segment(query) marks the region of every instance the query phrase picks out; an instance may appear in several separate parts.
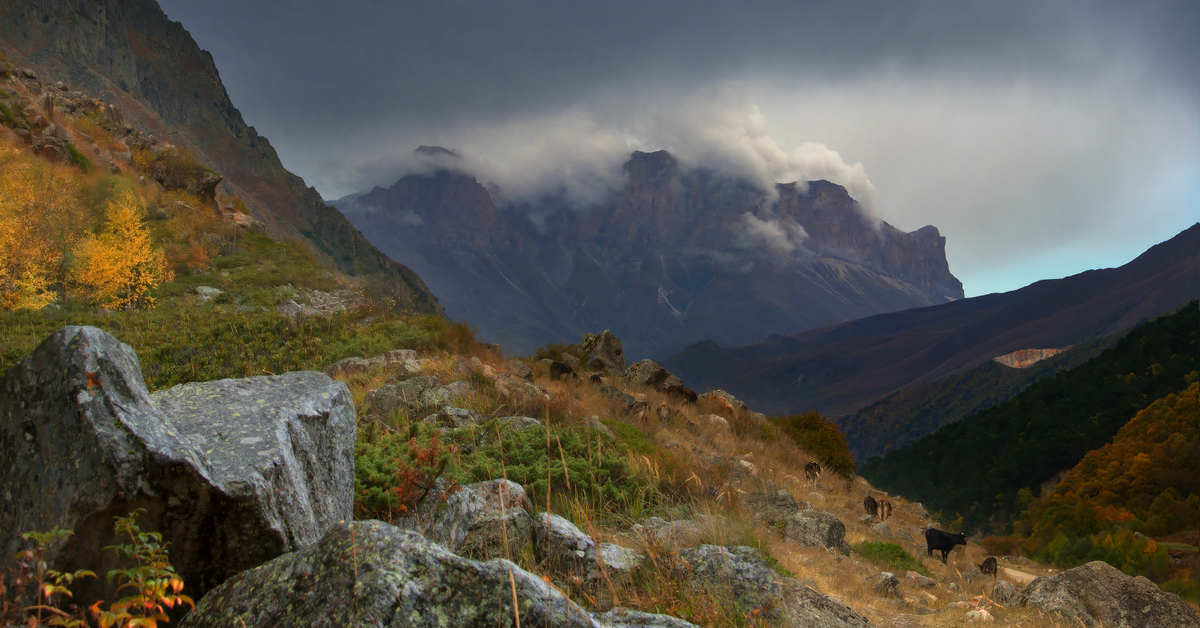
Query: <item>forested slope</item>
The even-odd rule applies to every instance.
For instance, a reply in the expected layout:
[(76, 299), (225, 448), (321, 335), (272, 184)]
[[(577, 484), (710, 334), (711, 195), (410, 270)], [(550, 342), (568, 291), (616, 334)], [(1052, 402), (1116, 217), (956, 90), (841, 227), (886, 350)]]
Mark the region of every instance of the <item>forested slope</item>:
[(1200, 366), (1200, 314), (1195, 300), (1180, 310), (1134, 329), (1115, 346), (1081, 366), (1035, 384), (1013, 399), (946, 427), (884, 457), (871, 459), (862, 469), (862, 475), (882, 489), (925, 503), (933, 511), (941, 511), (946, 519), (961, 515), (965, 527), (985, 525), (991, 515), (1011, 512), (1019, 489), (1037, 490), (1040, 484), (1061, 470), (1073, 467), (1088, 451), (1101, 447), (1133, 416), (1152, 401), (1183, 390)]

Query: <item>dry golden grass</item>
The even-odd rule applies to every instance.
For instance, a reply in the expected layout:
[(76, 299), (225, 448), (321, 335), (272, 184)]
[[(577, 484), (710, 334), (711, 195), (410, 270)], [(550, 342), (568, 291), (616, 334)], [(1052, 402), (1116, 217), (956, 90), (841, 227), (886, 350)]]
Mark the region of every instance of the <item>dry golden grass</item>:
[[(920, 517), (906, 499), (876, 490), (860, 478), (843, 478), (827, 472), (814, 487), (804, 481), (803, 466), (815, 458), (778, 431), (767, 428), (747, 412), (733, 412), (710, 400), (687, 405), (659, 391), (632, 385), (608, 376), (604, 380), (649, 405), (649, 417), (638, 420), (584, 379), (552, 380), (544, 364), (530, 360), (535, 383), (545, 389), (550, 399), (508, 399), (486, 385), (456, 403), (485, 416), (525, 415), (563, 425), (587, 426), (592, 418), (611, 419), (633, 426), (657, 445), (654, 455), (629, 454), (628, 464), (647, 477), (695, 488), (687, 500), (645, 508), (633, 503), (622, 513), (602, 512), (573, 496), (553, 494), (548, 504), (535, 505), (536, 512), (547, 508), (571, 521), (598, 543), (611, 542), (643, 552), (649, 559), (633, 578), (622, 580), (603, 574), (599, 583), (583, 585), (576, 576), (539, 564), (528, 550), (513, 559), (586, 606), (603, 609), (616, 605), (675, 615), (705, 626), (763, 626), (762, 620), (731, 608), (725, 592), (682, 581), (673, 566), (673, 555), (682, 548), (629, 533), (629, 526), (650, 516), (698, 522), (699, 532), (689, 544), (752, 545), (765, 550), (798, 580), (851, 606), (878, 626), (939, 628), (970, 625), (965, 609), (948, 605), (991, 593), (995, 582), (990, 577), (964, 581), (963, 574), (988, 556), (976, 543), (954, 549), (943, 566), (936, 552), (932, 558), (919, 549), (925, 529), (938, 524)], [(877, 596), (867, 578), (890, 569), (856, 554), (841, 557), (823, 548), (802, 546), (784, 539), (777, 531), (750, 521), (739, 507), (742, 495), (785, 489), (799, 502), (832, 513), (845, 523), (847, 543), (889, 541), (906, 549), (931, 572), (939, 584), (929, 589), (918, 588), (899, 573), (901, 592), (911, 604)], [(903, 528), (913, 540), (880, 538), (868, 523), (861, 523), (863, 498), (885, 496), (895, 505), (889, 526), (894, 535)], [(1059, 628), (1074, 624), (1027, 608), (990, 608), (996, 625), (1026, 628)], [(1000, 576), (1020, 588), (1027, 580), (1056, 571), (1024, 560), (999, 558)], [(456, 369), (453, 355), (422, 355), (425, 375), (436, 375), (443, 384), (473, 377)], [(383, 369), (345, 378), (358, 405), (368, 391), (387, 382), (393, 376)], [(497, 372), (508, 372), (507, 361), (493, 354), (480, 359)], [(671, 417), (661, 422), (654, 410), (663, 402), (671, 408)], [(721, 416), (726, 422), (710, 421), (709, 415)], [(946, 589), (952, 583), (960, 589), (958, 593)]]

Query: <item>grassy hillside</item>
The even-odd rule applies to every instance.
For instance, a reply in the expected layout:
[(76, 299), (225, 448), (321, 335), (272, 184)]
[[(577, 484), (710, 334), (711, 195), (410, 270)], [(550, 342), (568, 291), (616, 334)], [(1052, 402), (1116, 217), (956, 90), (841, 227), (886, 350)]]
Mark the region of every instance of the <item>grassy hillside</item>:
[(1002, 522), (1013, 511), (1020, 489), (1034, 491), (1057, 472), (1073, 467), (1087, 452), (1105, 444), (1132, 416), (1153, 400), (1184, 389), (1200, 364), (1200, 315), (1195, 301), (1176, 312), (1134, 329), (1115, 346), (1081, 366), (1037, 383), (1013, 399), (946, 427), (906, 447), (868, 461), (860, 473), (880, 487), (920, 501), (951, 519), (961, 516), (966, 527), (972, 528), (986, 524), (993, 515), (1003, 515)]
[(964, 373), (950, 376), (937, 382), (915, 386), (898, 392), (855, 413), (836, 420), (846, 437), (853, 459), (861, 464), (870, 458), (904, 446), (947, 425), (1008, 400), (1039, 380), (1083, 363), (1117, 341), (1116, 337), (1092, 339), (1078, 344), (1067, 351), (1023, 369), (1013, 369), (991, 361)]

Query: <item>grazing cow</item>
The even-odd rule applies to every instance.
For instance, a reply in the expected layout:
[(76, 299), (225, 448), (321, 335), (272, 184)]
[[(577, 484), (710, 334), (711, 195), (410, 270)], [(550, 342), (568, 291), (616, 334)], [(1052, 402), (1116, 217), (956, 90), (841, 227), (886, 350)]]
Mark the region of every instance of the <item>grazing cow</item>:
[(665, 392), (670, 395), (679, 399), (684, 403), (691, 404), (695, 404), (698, 400), (698, 395), (691, 389), (678, 384), (668, 386)]
[(676, 411), (671, 406), (664, 402), (658, 405), (656, 411), (660, 421), (666, 423)]
[(588, 381), (593, 384), (603, 384), (603, 380), (602, 376), (598, 373), (591, 373), (588, 377)]
[(630, 406), (627, 412), (631, 418), (639, 422), (645, 422), (649, 413), (649, 409), (648, 404), (644, 401), (637, 401)]
[(890, 501), (885, 498), (880, 498), (878, 501), (878, 513), (881, 521), (886, 521), (890, 518), (892, 511), (892, 505)]
[(873, 517), (878, 516), (878, 504), (876, 500), (868, 494), (863, 501), (863, 505), (866, 513)]
[(555, 361), (550, 364), (549, 371), (550, 377), (555, 380), (562, 379), (573, 378), (577, 377), (572, 367), (562, 362)]
[(997, 575), (997, 561), (995, 557), (989, 557), (982, 563), (977, 566), (983, 575), (992, 575), (995, 582)]
[(805, 465), (805, 472), (806, 480), (811, 483), (814, 489), (816, 488), (818, 479), (821, 477), (822, 469), (818, 462), (812, 461)]
[(966, 540), (964, 534), (960, 533), (954, 534), (933, 528), (929, 528), (925, 533), (927, 544), (927, 555), (932, 556), (935, 550), (942, 552), (941, 560), (943, 564), (947, 564), (947, 555), (957, 545), (961, 545), (966, 546)]

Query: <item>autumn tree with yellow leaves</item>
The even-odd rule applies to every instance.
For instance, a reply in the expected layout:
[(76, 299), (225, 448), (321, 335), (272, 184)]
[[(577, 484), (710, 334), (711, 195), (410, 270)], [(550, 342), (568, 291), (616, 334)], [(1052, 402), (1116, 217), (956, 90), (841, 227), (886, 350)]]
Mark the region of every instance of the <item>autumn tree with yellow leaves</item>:
[(175, 277), (161, 248), (156, 246), (145, 223), (145, 208), (142, 200), (130, 190), (121, 190), (109, 204), (105, 216), (106, 224), (100, 232), (86, 236), (77, 247), (71, 267), (71, 282), (87, 300), (110, 309), (122, 309), (153, 306), (155, 300), (147, 293), (153, 288)]

